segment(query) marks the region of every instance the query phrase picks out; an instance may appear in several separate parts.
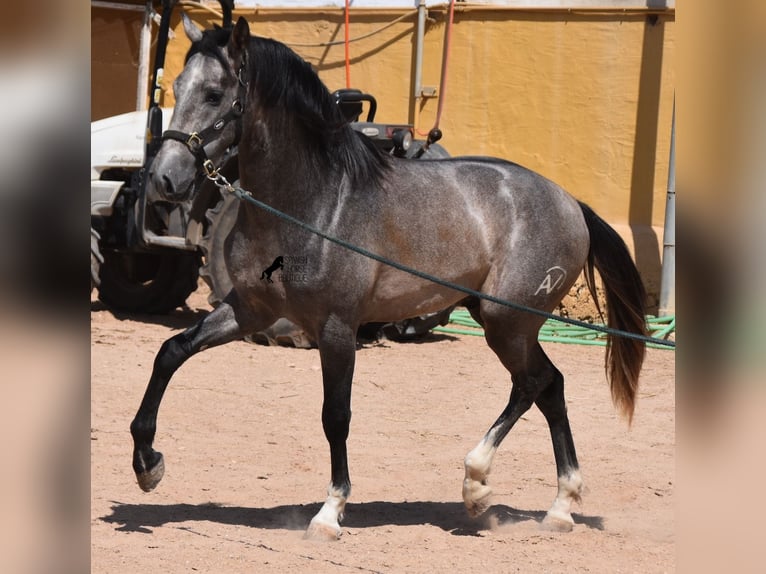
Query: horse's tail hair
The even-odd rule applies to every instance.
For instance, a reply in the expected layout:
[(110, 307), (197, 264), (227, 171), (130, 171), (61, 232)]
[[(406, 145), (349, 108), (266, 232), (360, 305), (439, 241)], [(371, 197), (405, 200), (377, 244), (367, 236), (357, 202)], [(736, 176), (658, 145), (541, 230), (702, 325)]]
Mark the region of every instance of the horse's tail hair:
[[(584, 272), (586, 284), (601, 315), (594, 280), (594, 268), (599, 271), (605, 292), (607, 316), (607, 326), (636, 334), (646, 335), (646, 291), (642, 280), (625, 243), (616, 231), (584, 204), (580, 204), (590, 236), (590, 246)], [(634, 410), (639, 374), (644, 360), (646, 347), (645, 342), (609, 334), (607, 340), (605, 366), (615, 407), (631, 422)]]

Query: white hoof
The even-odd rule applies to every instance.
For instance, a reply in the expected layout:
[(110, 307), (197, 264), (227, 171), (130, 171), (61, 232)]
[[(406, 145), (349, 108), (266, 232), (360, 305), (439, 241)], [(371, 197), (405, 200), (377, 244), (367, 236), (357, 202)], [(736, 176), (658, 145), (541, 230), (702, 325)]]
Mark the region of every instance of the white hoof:
[(463, 487), (463, 498), (468, 514), (473, 518), (480, 516), (487, 511), (491, 504), (492, 489), (484, 480), (482, 482), (466, 478)]
[(571, 514), (568, 514), (549, 511), (546, 515), (541, 524), (541, 529), (556, 532), (571, 532), (574, 526), (574, 522)]
[(341, 536), (341, 529), (339, 523), (343, 518), (346, 501), (346, 496), (337, 491), (330, 486), (328, 489), (328, 496), (325, 502), (317, 514), (313, 517), (303, 538), (312, 540), (331, 541), (338, 540)]
[(341, 538), (342, 532), (338, 523), (333, 524), (320, 521), (315, 518), (311, 521), (309, 526), (304, 535), (304, 539), (322, 541), (336, 541)]

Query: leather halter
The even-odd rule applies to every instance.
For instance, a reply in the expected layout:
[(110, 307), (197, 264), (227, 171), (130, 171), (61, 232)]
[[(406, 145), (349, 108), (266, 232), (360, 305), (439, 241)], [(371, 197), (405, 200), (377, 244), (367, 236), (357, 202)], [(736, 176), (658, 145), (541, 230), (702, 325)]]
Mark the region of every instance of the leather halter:
[(173, 140), (183, 143), (196, 159), (197, 166), (202, 168), (208, 177), (214, 177), (219, 170), (208, 157), (204, 149), (205, 145), (219, 136), (226, 125), (234, 120), (236, 129), (235, 138), (230, 147), (237, 145), (242, 132), (241, 118), (244, 112), (244, 105), (248, 83), (246, 76), (247, 64), (247, 51), (245, 51), (237, 75), (239, 85), (238, 93), (229, 110), (212, 124), (198, 132), (186, 133), (175, 130), (166, 130), (162, 136), (162, 141)]

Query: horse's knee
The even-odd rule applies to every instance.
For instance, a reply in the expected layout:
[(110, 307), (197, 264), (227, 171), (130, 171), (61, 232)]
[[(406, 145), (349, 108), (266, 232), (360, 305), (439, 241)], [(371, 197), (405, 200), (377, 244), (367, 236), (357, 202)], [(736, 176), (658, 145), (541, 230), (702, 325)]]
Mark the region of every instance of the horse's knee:
[(348, 438), (351, 417), (351, 413), (350, 409), (341, 409), (323, 408), (322, 417), (322, 422), (324, 431), (327, 438), (330, 442), (339, 441), (344, 441)]
[(180, 333), (164, 342), (157, 353), (154, 363), (154, 372), (159, 375), (170, 376), (187, 359), (191, 356), (188, 338), (185, 333)]

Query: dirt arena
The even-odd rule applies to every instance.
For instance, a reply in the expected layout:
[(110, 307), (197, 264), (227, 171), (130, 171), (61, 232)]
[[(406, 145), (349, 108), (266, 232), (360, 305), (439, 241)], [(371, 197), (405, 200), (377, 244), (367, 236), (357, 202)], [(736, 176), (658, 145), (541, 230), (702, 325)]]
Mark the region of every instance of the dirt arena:
[(510, 433), (496, 456), (490, 481), (495, 493), (492, 508), (478, 520), (469, 519), (462, 504), (463, 459), (506, 405), (511, 379), (480, 337), (433, 334), (421, 343), (399, 344), (384, 341), (358, 351), (348, 449), (353, 490), (338, 543), (304, 541), (303, 530), (324, 499), (329, 476), (329, 451), (320, 425), (321, 388), (318, 352), (237, 342), (196, 355), (175, 374), (160, 410), (155, 447), (165, 455), (166, 476), (153, 493), (140, 492), (131, 469), (132, 444), (128, 428), (146, 387), (154, 356), (163, 340), (199, 319), (208, 309), (203, 289), (189, 298), (189, 309), (162, 317), (116, 317), (93, 299), (91, 309), (91, 571), (98, 574), (148, 572), (176, 573), (305, 572), (320, 573), (549, 572), (658, 573), (675, 571), (675, 353), (667, 350), (648, 350), (635, 417), (630, 430), (612, 407), (603, 368), (604, 348), (545, 343), (546, 351), (565, 376), (571, 425), (587, 490), (581, 506), (574, 509), (575, 530), (567, 534), (546, 532), (538, 527), (556, 493), (556, 473), (547, 425), (538, 410), (530, 410)]

